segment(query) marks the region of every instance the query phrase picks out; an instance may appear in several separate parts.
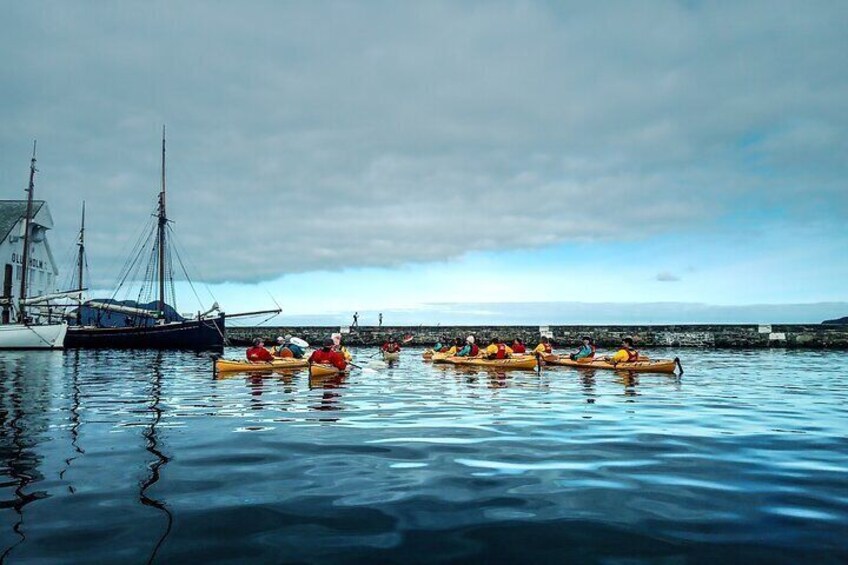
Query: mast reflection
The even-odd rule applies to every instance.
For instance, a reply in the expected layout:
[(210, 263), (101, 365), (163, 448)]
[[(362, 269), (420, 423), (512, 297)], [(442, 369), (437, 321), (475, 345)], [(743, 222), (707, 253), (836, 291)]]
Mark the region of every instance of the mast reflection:
[(166, 522), (164, 531), (158, 540), (148, 560), (148, 564), (154, 562), (160, 549), (171, 532), (173, 521), (173, 516), (166, 503), (148, 495), (148, 490), (159, 481), (163, 467), (170, 461), (170, 457), (164, 454), (160, 447), (157, 432), (157, 426), (161, 420), (163, 411), (160, 406), (163, 380), (162, 367), (162, 352), (158, 351), (152, 365), (152, 379), (150, 389), (150, 402), (148, 409), (152, 416), (150, 423), (144, 430), (142, 434), (146, 441), (146, 449), (154, 458), (148, 465), (149, 473), (146, 479), (140, 483), (139, 501), (144, 505), (155, 508), (165, 516)]
[[(79, 429), (81, 425), (80, 409), (81, 403), (81, 390), (79, 382), (80, 364), (80, 349), (75, 349), (73, 353), (73, 359), (71, 369), (71, 387), (72, 391), (71, 398), (70, 417), (71, 425), (70, 430), (71, 444), (74, 454), (70, 457), (65, 459), (65, 467), (59, 472), (59, 478), (64, 479), (66, 473), (71, 466), (73, 461), (86, 452), (79, 446)], [(72, 484), (68, 484), (68, 489), (71, 494), (75, 494), (76, 490)]]

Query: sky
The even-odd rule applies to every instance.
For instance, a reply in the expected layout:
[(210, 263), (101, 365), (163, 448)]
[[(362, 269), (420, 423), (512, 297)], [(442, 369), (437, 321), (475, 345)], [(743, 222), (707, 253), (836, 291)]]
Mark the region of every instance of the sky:
[[(357, 310), (369, 319), (384, 311), (387, 323), (544, 323), (643, 321), (811, 321), (848, 314), (848, 56), (848, 5), (844, 2), (257, 2), (71, 2), (4, 2), (0, 31), (0, 198), (23, 198), (33, 138), (39, 140), (37, 196), (48, 200), (56, 225), (50, 239), (61, 268), (68, 272), (82, 201), (87, 205), (87, 241), (92, 293), (107, 295), (157, 200), (162, 124), (168, 129), (168, 210), (177, 242), (205, 307), (216, 298), (228, 312), (283, 306), (282, 323), (343, 323)], [(178, 284), (181, 312), (202, 307), (186, 285)]]

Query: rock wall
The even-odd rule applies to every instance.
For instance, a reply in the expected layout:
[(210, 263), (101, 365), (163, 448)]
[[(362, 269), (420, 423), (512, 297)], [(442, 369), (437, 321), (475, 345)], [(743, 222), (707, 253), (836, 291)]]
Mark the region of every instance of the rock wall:
[[(813, 325), (698, 325), (646, 326), (549, 326), (546, 331), (556, 345), (566, 347), (577, 345), (583, 335), (591, 335), (600, 347), (606, 348), (618, 345), (623, 337), (631, 337), (641, 347), (767, 348), (771, 347), (788, 348), (848, 350), (848, 327)], [(391, 334), (398, 337), (413, 335), (410, 345), (431, 346), (442, 336), (453, 338), (474, 335), (480, 344), (495, 336), (510, 341), (517, 337), (534, 347), (545, 327), (533, 326), (469, 326), (439, 327), (425, 326), (379, 327), (363, 326), (350, 329), (350, 333), (344, 334), (344, 342), (349, 345), (364, 346), (381, 345)], [(340, 331), (340, 327), (235, 327), (227, 329), (227, 336), (233, 345), (246, 345), (255, 337), (261, 337), (267, 341), (289, 334), (300, 337), (316, 345), (332, 333)]]

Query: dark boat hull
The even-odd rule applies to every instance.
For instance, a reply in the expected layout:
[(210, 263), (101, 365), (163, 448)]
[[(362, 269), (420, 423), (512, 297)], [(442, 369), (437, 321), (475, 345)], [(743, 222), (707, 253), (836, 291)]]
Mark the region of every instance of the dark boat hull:
[(220, 350), (224, 347), (225, 319), (223, 315), (213, 319), (183, 321), (148, 327), (122, 327), (116, 328), (72, 327), (68, 329), (64, 343), (66, 348), (102, 348), (125, 349), (176, 349), (199, 350)]

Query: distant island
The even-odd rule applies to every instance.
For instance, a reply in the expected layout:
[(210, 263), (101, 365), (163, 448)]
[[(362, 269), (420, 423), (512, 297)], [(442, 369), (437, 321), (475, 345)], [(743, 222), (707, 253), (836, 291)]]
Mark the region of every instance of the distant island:
[(821, 323), (824, 325), (848, 325), (848, 316), (840, 318), (831, 320), (827, 320)]

